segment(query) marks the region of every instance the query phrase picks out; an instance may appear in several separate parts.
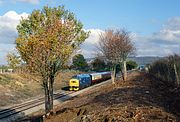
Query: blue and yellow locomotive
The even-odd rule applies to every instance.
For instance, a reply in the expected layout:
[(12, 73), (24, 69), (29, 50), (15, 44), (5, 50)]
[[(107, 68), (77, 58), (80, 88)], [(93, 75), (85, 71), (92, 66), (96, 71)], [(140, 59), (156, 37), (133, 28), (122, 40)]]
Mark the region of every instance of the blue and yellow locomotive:
[(81, 74), (73, 76), (71, 80), (70, 78), (69, 85), (69, 90), (73, 90), (78, 91), (76, 90), (82, 89), (91, 85), (102, 81), (107, 80), (111, 78), (111, 73), (109, 72), (103, 72), (99, 73), (85, 74)]

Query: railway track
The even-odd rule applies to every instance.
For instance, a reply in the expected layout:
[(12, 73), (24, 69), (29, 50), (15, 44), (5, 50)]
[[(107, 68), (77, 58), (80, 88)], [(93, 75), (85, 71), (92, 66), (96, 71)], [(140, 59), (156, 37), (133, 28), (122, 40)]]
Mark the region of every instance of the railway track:
[[(23, 113), (25, 111), (30, 109), (44, 104), (45, 103), (44, 101), (44, 97), (40, 97), (40, 98), (33, 100), (17, 105), (1, 110), (0, 111), (0, 122), (2, 121), (3, 122), (5, 121), (6, 122), (6, 118), (7, 119), (10, 117), (18, 115), (19, 113)], [(95, 88), (101, 85), (103, 85), (109, 82), (110, 84), (110, 80), (108, 80), (103, 82), (102, 82), (86, 88), (78, 91), (79, 92), (72, 92), (72, 91), (67, 93), (63, 92), (62, 94), (62, 92), (56, 93), (54, 95), (54, 99), (52, 100), (59, 100), (61, 101), (69, 99), (64, 97), (67, 97), (70, 96), (70, 98), (78, 95), (79, 94), (83, 93), (84, 91), (88, 91), (90, 89)], [(131, 70), (127, 72), (129, 74), (135, 70)], [(60, 103), (56, 101), (56, 104), (58, 104)], [(122, 77), (122, 75), (118, 76), (121, 77)], [(64, 99), (62, 98), (66, 98)], [(55, 102), (54, 103), (55, 105)]]
[[(46, 102), (44, 102), (44, 97), (40, 97), (40, 98), (33, 100), (17, 105), (1, 110), (0, 111), (0, 121), (10, 117), (14, 115), (14, 116), (19, 114), (20, 113), (21, 113), (26, 110), (33, 108), (37, 106), (42, 105)], [(72, 93), (72, 92), (67, 93), (63, 92), (65, 93), (58, 93), (54, 94), (54, 99), (52, 100), (55, 100), (63, 97), (68, 95)]]

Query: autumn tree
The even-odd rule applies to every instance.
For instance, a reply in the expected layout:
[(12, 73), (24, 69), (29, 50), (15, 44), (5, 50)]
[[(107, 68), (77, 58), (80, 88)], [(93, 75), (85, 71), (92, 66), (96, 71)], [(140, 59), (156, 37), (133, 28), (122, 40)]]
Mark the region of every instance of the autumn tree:
[(21, 64), (21, 61), (20, 56), (19, 56), (16, 54), (12, 52), (11, 52), (7, 54), (6, 59), (7, 57), (8, 66), (14, 70), (16, 68)]
[(116, 30), (108, 29), (110, 30), (106, 30), (105, 33), (101, 33), (100, 36), (99, 46), (98, 47), (100, 51), (101, 55), (105, 57), (105, 59), (113, 64), (112, 71), (113, 71), (112, 76), (112, 82), (115, 83), (116, 68), (117, 64), (120, 64), (123, 68), (123, 79), (126, 80), (127, 74), (126, 61), (129, 55), (133, 54), (135, 50), (135, 48), (132, 42), (131, 41), (130, 35), (127, 31), (122, 29), (123, 30)]
[(82, 54), (78, 54), (76, 55), (72, 58), (73, 64), (73, 68), (77, 70), (83, 71), (87, 71), (88, 69), (88, 65), (83, 55)]
[(37, 74), (42, 77), (42, 84), (44, 88), (45, 96), (45, 107), (46, 113), (50, 113), (53, 108), (53, 83), (58, 71), (63, 68), (63, 67), (67, 62), (75, 50), (77, 50), (82, 42), (88, 37), (88, 33), (83, 30), (83, 26), (81, 22), (77, 20), (75, 16), (71, 11), (65, 10), (64, 6), (61, 6), (53, 8), (46, 6), (41, 10), (35, 10), (29, 15), (27, 19), (22, 19), (17, 27), (18, 32), (18, 36), (16, 40), (16, 47), (21, 57), (32, 72)]

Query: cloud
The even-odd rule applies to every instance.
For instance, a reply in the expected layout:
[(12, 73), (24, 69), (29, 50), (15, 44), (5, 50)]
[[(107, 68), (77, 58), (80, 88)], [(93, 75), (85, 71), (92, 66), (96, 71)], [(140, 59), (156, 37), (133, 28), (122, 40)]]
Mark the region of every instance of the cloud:
[(137, 48), (137, 54), (140, 56), (165, 56), (170, 55), (176, 53), (180, 54), (180, 17), (176, 17), (168, 20), (166, 24), (164, 25), (163, 29), (158, 32), (155, 33), (150, 36), (143, 37), (138, 35), (135, 35), (133, 39)]
[[(180, 54), (180, 17), (176, 17), (169, 19), (162, 29), (158, 32), (156, 32), (151, 35), (147, 36), (143, 36), (139, 35), (136, 33), (131, 33), (132, 40), (135, 45), (137, 52), (136, 51), (137, 56), (167, 56), (175, 53)], [(82, 48), (81, 50), (82, 54), (86, 57), (93, 57), (96, 55), (94, 55), (97, 51), (96, 45), (98, 44), (99, 38), (99, 33), (103, 33), (105, 31), (98, 29), (89, 29), (89, 30), (91, 33), (88, 39), (86, 39), (84, 43), (81, 47)]]
[(0, 65), (5, 64), (7, 64), (6, 59), (7, 54), (10, 52), (14, 51), (15, 49), (15, 45), (13, 44), (0, 44)]
[(0, 16), (0, 43), (14, 44), (12, 43), (14, 43), (16, 36), (17, 38), (17, 33), (16, 26), (19, 24), (21, 17), (26, 18), (27, 18), (28, 14), (26, 13), (18, 14), (14, 11), (10, 11), (8, 12), (2, 16)]
[[(132, 37), (132, 40), (135, 45), (137, 49), (137, 56), (166, 56), (175, 53), (180, 53), (180, 17), (176, 17), (169, 19), (164, 25), (162, 29), (158, 32), (156, 32), (149, 36), (143, 36), (139, 35), (136, 33), (131, 33)], [(27, 18), (28, 14), (26, 13), (17, 14), (15, 11), (10, 11), (5, 14), (1, 16), (0, 17), (0, 58), (1, 62), (0, 63), (5, 60), (5, 54), (7, 54), (11, 49), (12, 51), (15, 47), (14, 41), (17, 36), (17, 32), (16, 27), (19, 23), (21, 17), (26, 18)], [(81, 51), (80, 51), (86, 58), (89, 57), (94, 57), (96, 52), (97, 52), (97, 48), (96, 47), (99, 41), (99, 35), (100, 33), (104, 33), (104, 30), (98, 29), (89, 29), (85, 31), (91, 31), (90, 35), (81, 46)]]
[(16, 0), (16, 1), (29, 3), (34, 4), (39, 4), (40, 2), (40, 0)]
[(14, 45), (15, 39), (17, 37), (17, 33), (16, 26), (19, 24), (21, 17), (26, 18), (27, 18), (28, 14), (27, 13), (17, 14), (17, 13), (13, 11), (10, 11), (8, 12), (2, 16), (0, 16), (0, 58), (1, 62), (0, 63), (3, 63), (4, 64), (5, 57), (7, 53), (15, 48), (15, 43)]
[(96, 47), (99, 41), (99, 34), (104, 33), (104, 31), (99, 29), (90, 29), (85, 31), (89, 31), (90, 33), (89, 37), (87, 38), (83, 44), (82, 43), (81, 50), (82, 54), (86, 57), (94, 57), (95, 53), (96, 55), (97, 49)]
[(164, 29), (173, 30), (171, 31), (176, 31), (180, 30), (180, 17), (172, 17), (174, 18), (170, 18), (164, 26)]

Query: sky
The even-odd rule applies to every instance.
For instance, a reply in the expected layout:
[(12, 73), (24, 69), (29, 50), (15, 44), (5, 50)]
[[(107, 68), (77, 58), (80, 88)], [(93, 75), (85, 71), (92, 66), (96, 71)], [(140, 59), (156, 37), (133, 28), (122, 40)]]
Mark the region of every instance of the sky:
[(15, 39), (18, 35), (17, 32), (16, 27), (19, 23), (21, 17), (26, 18), (33, 10), (37, 9), (41, 9), (47, 5), (51, 7), (56, 7), (60, 5), (64, 5), (65, 9), (69, 10), (75, 14), (78, 20), (82, 22), (84, 26), (84, 29), (91, 32), (89, 38), (83, 43), (79, 52), (83, 54), (86, 58), (93, 57), (97, 50), (96, 46), (99, 40), (99, 34), (104, 32), (107, 29), (125, 29), (130, 32), (132, 41), (137, 49), (136, 54), (138, 56), (167, 56), (175, 53), (180, 54), (180, 6), (179, 8), (180, 2), (179, 0), (115, 0), (0, 0), (0, 65), (6, 64), (6, 57), (7, 53), (14, 51), (15, 47)]

